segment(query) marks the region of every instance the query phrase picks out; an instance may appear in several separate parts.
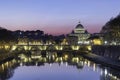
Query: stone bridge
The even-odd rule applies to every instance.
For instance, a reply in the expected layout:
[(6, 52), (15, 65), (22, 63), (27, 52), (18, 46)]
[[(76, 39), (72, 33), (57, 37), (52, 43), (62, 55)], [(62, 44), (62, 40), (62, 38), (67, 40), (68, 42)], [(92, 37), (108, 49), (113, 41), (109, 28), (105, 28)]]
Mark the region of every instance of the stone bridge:
[(89, 50), (90, 51), (91, 50), (91, 46), (89, 45), (15, 45), (11, 47), (12, 52), (13, 51), (16, 50), (26, 50), (24, 51), (31, 50)]

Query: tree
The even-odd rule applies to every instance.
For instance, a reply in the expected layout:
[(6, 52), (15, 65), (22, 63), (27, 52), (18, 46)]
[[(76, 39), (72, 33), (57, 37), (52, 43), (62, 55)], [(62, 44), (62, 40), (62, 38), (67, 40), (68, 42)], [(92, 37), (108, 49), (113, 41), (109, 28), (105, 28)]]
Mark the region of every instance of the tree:
[(120, 40), (120, 14), (116, 17), (109, 20), (111, 21), (108, 21), (105, 25), (105, 27), (104, 25), (101, 31), (101, 33), (105, 34), (104, 35), (104, 39), (108, 41), (116, 41), (116, 42), (120, 41), (119, 38)]
[(7, 43), (16, 41), (16, 39), (14, 35), (13, 36), (13, 32), (4, 28), (0, 27), (0, 41), (3, 42)]

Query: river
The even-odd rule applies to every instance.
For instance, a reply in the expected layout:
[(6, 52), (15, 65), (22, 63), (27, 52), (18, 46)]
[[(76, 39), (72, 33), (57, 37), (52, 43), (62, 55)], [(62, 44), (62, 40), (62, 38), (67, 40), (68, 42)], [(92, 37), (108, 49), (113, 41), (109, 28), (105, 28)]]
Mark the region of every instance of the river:
[(100, 64), (95, 63), (86, 59), (81, 56), (77, 52), (71, 51), (73, 52), (66, 52), (62, 51), (58, 52), (42, 51), (31, 51), (28, 53), (23, 53), (19, 54), (18, 58), (16, 58), (12, 60), (6, 62), (0, 65), (0, 80), (120, 80), (120, 74), (118, 70), (112, 69), (108, 67), (106, 67)]

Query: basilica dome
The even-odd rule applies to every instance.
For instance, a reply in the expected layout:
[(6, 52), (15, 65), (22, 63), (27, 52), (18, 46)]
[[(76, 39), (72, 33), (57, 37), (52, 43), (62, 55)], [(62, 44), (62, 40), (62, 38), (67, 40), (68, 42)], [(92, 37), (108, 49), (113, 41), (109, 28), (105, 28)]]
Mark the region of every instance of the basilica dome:
[(76, 27), (76, 29), (80, 28), (78, 29), (82, 28), (83, 29), (84, 28), (83, 25), (79, 23)]

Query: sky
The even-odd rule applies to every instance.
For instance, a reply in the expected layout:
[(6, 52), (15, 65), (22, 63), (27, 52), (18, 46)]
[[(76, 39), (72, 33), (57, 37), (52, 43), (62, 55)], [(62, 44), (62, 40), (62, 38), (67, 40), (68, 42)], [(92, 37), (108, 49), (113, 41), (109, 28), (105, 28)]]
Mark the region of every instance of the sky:
[(55, 35), (62, 34), (67, 34), (69, 33), (75, 28), (79, 21), (80, 21), (84, 28), (88, 30), (88, 32), (93, 33), (99, 32), (101, 30), (102, 26), (104, 26), (106, 22), (110, 20), (111, 17), (116, 17), (120, 12), (120, 0), (0, 0), (0, 26), (13, 31), (16, 30), (42, 30), (46, 33)]

